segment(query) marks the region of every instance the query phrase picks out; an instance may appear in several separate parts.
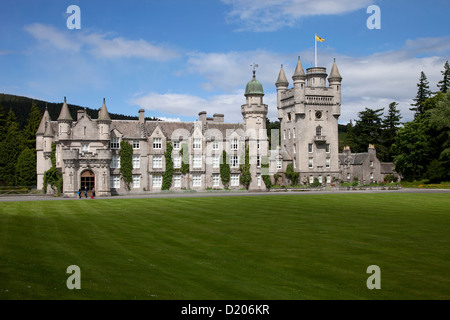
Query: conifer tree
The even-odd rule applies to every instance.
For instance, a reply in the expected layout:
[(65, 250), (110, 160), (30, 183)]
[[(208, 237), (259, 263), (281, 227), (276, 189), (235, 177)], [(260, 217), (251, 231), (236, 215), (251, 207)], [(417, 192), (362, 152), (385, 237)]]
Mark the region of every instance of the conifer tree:
[(35, 152), (36, 142), (36, 132), (39, 126), (42, 116), (35, 102), (33, 102), (30, 111), (27, 124), (24, 128), (22, 132), (23, 132), (23, 137), (26, 148), (27, 147)]
[(383, 153), (380, 154), (379, 157), (381, 161), (389, 161), (387, 162), (393, 161), (393, 156), (394, 154), (392, 150), (392, 146), (395, 142), (396, 135), (399, 129), (401, 123), (400, 121), (401, 119), (400, 110), (397, 109), (398, 103), (392, 102), (389, 106), (388, 113), (384, 118), (382, 122), (382, 126), (381, 143), (383, 147)]
[(447, 60), (444, 66), (444, 71), (441, 71), (443, 78), (442, 80), (438, 82), (437, 86), (440, 90), (441, 92), (446, 93), (448, 90), (450, 86), (450, 66), (448, 60)]
[(426, 76), (424, 72), (422, 70), (419, 82), (417, 85), (418, 89), (417, 94), (415, 99), (412, 99), (416, 102), (415, 103), (410, 105), (414, 107), (409, 109), (415, 112), (415, 117), (416, 117), (423, 114), (424, 112), (424, 101), (431, 96), (431, 92), (429, 89), (429, 83)]
[(16, 166), (16, 184), (19, 186), (36, 186), (36, 158), (35, 154), (32, 150), (26, 147), (20, 154), (17, 161)]
[(16, 184), (15, 177), (15, 171), (16, 163), (20, 153), (23, 148), (23, 140), (19, 130), (19, 126), (14, 113), (11, 108), (5, 122), (5, 128), (4, 137), (0, 144), (0, 183), (4, 185), (14, 186)]

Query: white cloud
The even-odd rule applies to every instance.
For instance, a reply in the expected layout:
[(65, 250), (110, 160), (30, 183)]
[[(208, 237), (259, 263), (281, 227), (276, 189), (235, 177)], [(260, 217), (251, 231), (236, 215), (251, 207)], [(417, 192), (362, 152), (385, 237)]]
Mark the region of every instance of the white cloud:
[[(215, 113), (220, 113), (225, 115), (225, 122), (242, 122), (241, 105), (245, 104), (244, 90), (240, 90), (231, 94), (215, 95), (207, 98), (203, 98), (193, 95), (168, 93), (166, 94), (151, 93), (140, 97), (133, 98), (130, 103), (151, 111), (158, 111), (170, 116), (173, 115), (197, 118), (199, 112), (206, 111), (209, 116)], [(267, 94), (264, 98), (264, 102), (270, 106), (276, 106), (276, 94)], [(276, 114), (276, 108), (269, 111), (269, 117), (275, 120)]]
[(292, 26), (299, 18), (308, 16), (319, 15), (328, 15), (348, 13), (362, 8), (366, 8), (375, 1), (369, 0), (342, 0), (338, 1), (330, 0), (260, 0), (256, 1), (238, 0), (221, 0), (226, 4), (231, 5), (231, 10), (228, 15), (229, 22), (235, 22), (243, 25), (242, 30), (261, 31), (272, 31), (277, 30), (285, 26)]
[(166, 61), (180, 56), (176, 51), (171, 49), (166, 45), (156, 45), (142, 39), (136, 40), (130, 40), (120, 37), (109, 38), (106, 34), (82, 32), (71, 32), (67, 30), (60, 30), (52, 26), (36, 23), (25, 26), (24, 30), (30, 34), (39, 42), (59, 50), (78, 53), (82, 48), (98, 57), (110, 59), (123, 58), (136, 58), (160, 61)]

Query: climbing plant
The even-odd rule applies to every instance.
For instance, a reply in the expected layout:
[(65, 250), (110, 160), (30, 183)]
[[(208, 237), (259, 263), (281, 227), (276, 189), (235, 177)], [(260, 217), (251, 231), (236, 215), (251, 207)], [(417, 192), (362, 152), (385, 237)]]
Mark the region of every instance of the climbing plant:
[(129, 142), (125, 141), (121, 141), (120, 146), (119, 154), (120, 158), (120, 172), (126, 188), (129, 192), (130, 188), (130, 185), (132, 181), (132, 158), (133, 150), (132, 146)]
[(251, 176), (250, 168), (249, 151), (249, 146), (246, 146), (245, 151), (244, 163), (240, 165), (240, 172), (241, 170), (240, 179), (240, 183), (244, 185), (247, 191), (249, 187), (252, 179)]
[(225, 188), (228, 188), (228, 184), (230, 180), (230, 166), (227, 158), (227, 154), (225, 150), (223, 150), (222, 157), (222, 161), (220, 164), (220, 174), (221, 180)]
[(180, 170), (182, 174), (185, 174), (189, 172), (189, 158), (188, 145), (186, 144), (182, 144), (180, 153), (181, 155), (181, 168)]
[(165, 167), (165, 171), (163, 175), (162, 187), (160, 188), (163, 190), (169, 190), (172, 185), (173, 173), (173, 167), (172, 152), (173, 148), (171, 142), (167, 142), (166, 146), (166, 150), (164, 154), (165, 158), (165, 162), (166, 166)]
[(60, 170), (56, 168), (56, 145), (53, 141), (52, 145), (52, 149), (50, 157), (52, 165), (50, 169), (44, 172), (43, 182), (43, 186), (44, 194), (45, 192), (46, 194), (48, 185), (55, 191), (58, 196), (61, 194), (62, 190), (63, 181), (62, 174)]

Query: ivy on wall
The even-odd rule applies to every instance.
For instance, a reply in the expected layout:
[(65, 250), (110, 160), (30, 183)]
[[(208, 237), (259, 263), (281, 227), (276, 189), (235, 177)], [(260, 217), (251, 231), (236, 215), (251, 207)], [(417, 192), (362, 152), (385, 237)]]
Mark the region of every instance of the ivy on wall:
[(227, 154), (225, 150), (223, 150), (222, 156), (222, 160), (220, 164), (220, 175), (222, 183), (224, 186), (224, 188), (228, 188), (228, 186), (230, 179), (230, 167), (229, 162), (227, 156)]
[(245, 151), (244, 163), (240, 165), (240, 172), (241, 170), (240, 179), (240, 183), (244, 185), (247, 191), (249, 187), (252, 180), (251, 175), (250, 169), (249, 150), (249, 146), (246, 146)]
[(132, 158), (133, 150), (132, 146), (129, 142), (125, 141), (121, 141), (120, 146), (119, 154), (120, 158), (120, 172), (126, 188), (129, 192), (130, 188), (130, 185), (132, 181)]
[(189, 172), (189, 158), (188, 145), (186, 144), (182, 144), (180, 153), (181, 155), (181, 170), (180, 170), (182, 174), (185, 174)]
[(52, 151), (50, 157), (52, 165), (50, 169), (44, 172), (43, 182), (43, 186), (44, 194), (45, 192), (46, 194), (48, 185), (55, 191), (58, 196), (61, 194), (62, 190), (63, 181), (62, 174), (60, 170), (56, 168), (56, 145), (53, 141), (52, 143)]
[(173, 173), (173, 166), (172, 153), (173, 147), (171, 142), (166, 143), (166, 150), (164, 154), (165, 158), (165, 171), (163, 175), (162, 187), (160, 188), (163, 190), (169, 190), (172, 185)]

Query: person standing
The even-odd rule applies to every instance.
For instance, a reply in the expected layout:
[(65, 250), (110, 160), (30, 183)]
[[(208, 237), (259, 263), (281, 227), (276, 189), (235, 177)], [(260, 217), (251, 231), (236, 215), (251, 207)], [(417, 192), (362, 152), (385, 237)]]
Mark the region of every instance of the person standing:
[(87, 194), (88, 190), (86, 186), (85, 188), (84, 193), (85, 194), (85, 198), (87, 198)]
[(78, 191), (79, 199), (81, 199), (81, 189), (80, 187)]
[(92, 197), (95, 198), (95, 188), (93, 188), (92, 191)]

